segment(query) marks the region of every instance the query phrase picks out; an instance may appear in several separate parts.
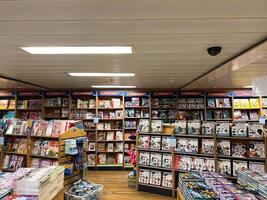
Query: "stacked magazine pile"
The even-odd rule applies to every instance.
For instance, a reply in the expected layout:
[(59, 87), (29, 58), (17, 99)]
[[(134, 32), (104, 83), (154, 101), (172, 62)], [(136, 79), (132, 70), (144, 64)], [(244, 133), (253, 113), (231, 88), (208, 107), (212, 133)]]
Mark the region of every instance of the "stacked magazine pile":
[(32, 173), (29, 173), (22, 177), (16, 180), (14, 186), (14, 194), (21, 195), (34, 195), (39, 197), (39, 200), (48, 200), (53, 199), (59, 191), (59, 190), (63, 188), (64, 176), (64, 167), (58, 166), (49, 166), (51, 167), (35, 169), (30, 172)]

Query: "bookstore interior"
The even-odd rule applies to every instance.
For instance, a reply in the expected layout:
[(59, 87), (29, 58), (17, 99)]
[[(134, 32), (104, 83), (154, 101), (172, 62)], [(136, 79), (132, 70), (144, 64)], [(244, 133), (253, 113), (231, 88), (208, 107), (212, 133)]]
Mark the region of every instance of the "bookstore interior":
[(228, 2), (205, 0), (201, 1), (187, 0), (108, 1), (102, 0), (65, 0), (47, 1), (19, 0), (0, 2), (0, 200), (174, 200), (267, 200), (267, 122), (267, 0), (249, 1), (236, 0)]

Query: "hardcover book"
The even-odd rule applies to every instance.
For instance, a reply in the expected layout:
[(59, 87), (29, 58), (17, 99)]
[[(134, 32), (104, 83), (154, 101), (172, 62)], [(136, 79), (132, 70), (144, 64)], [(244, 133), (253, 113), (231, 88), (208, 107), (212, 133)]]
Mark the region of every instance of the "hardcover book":
[(171, 150), (172, 143), (171, 138), (172, 137), (164, 136), (162, 138), (162, 146), (161, 146), (163, 151), (167, 151)]
[(249, 124), (245, 123), (234, 123), (236, 124), (232, 124), (231, 131), (233, 137), (247, 137), (247, 125)]
[(250, 106), (249, 99), (239, 99), (240, 104), (240, 108), (245, 109), (246, 108), (250, 108)]
[(232, 146), (232, 157), (241, 157), (245, 158), (247, 155), (247, 149), (245, 144), (239, 143), (233, 143)]
[(250, 108), (260, 108), (259, 101), (259, 99), (257, 98), (250, 98), (249, 101)]
[(243, 171), (247, 169), (248, 169), (248, 163), (247, 161), (233, 160), (233, 175), (236, 176), (237, 176), (237, 172), (239, 171)]
[(210, 155), (214, 153), (214, 140), (210, 139), (203, 139), (202, 142), (202, 146), (201, 151), (202, 149), (201, 153), (204, 154)]
[(189, 153), (198, 153), (198, 139), (186, 139), (186, 152)]
[(209, 122), (205, 121), (207, 122), (203, 122), (202, 127), (202, 134), (205, 135), (213, 135), (215, 132), (215, 123), (213, 122)]
[(163, 187), (167, 187), (172, 188), (173, 182), (172, 178), (173, 180), (172, 173), (168, 172), (163, 172), (162, 181), (162, 185)]
[(96, 143), (94, 142), (89, 142), (88, 145), (88, 151), (95, 151), (96, 150), (95, 147)]
[(217, 154), (222, 155), (229, 155), (230, 157), (230, 141), (226, 140), (218, 140), (217, 147)]
[(176, 121), (174, 125), (175, 125), (175, 134), (179, 134), (183, 135), (186, 134), (187, 124), (187, 123), (188, 122), (184, 121), (178, 120), (180, 121)]
[(187, 139), (183, 138), (177, 138), (176, 141), (176, 151), (179, 152), (186, 152), (187, 143)]
[(224, 99), (222, 98), (217, 98), (215, 99), (216, 103), (216, 107), (224, 107)]
[(224, 107), (231, 107), (231, 102), (230, 98), (224, 98)]
[(160, 120), (151, 120), (151, 132), (154, 133), (159, 133), (163, 132), (163, 122)]
[(150, 166), (159, 167), (161, 167), (162, 161), (162, 154), (160, 153), (155, 153), (151, 152), (150, 157), (150, 163), (149, 161), (150, 165)]
[(162, 168), (172, 168), (173, 163), (172, 159), (172, 155), (170, 154), (163, 154), (162, 157)]
[(199, 135), (199, 133), (200, 135), (201, 125), (200, 121), (196, 121), (197, 120), (193, 121), (188, 121), (188, 134), (191, 135)]
[(191, 159), (191, 170), (194, 171), (201, 171), (203, 166), (203, 158), (192, 156)]
[(236, 109), (241, 108), (241, 105), (239, 99), (233, 99), (233, 107)]
[(180, 170), (182, 170), (189, 171), (191, 168), (191, 157), (187, 156), (178, 156), (178, 164), (177, 168)]
[(151, 136), (150, 149), (159, 150), (161, 149), (161, 137), (159, 136)]
[(207, 101), (208, 106), (207, 104), (207, 106), (212, 108), (216, 107), (215, 103), (215, 99), (213, 98), (208, 98)]
[(141, 151), (139, 155), (140, 159), (139, 160), (139, 164), (142, 165), (149, 165), (150, 164), (149, 160), (150, 162), (150, 153), (148, 152)]
[(248, 127), (248, 131), (249, 137), (256, 138), (254, 137), (259, 138), (265, 137), (264, 136), (264, 128), (262, 124), (256, 123), (250, 123)]
[(141, 149), (149, 149), (150, 145), (150, 136), (146, 136), (142, 135), (139, 137), (139, 144), (138, 148)]
[(249, 144), (249, 151), (250, 157), (255, 158), (265, 158), (265, 147), (263, 142), (256, 142), (256, 141), (254, 142), (250, 141)]
[(220, 174), (230, 176), (231, 174), (231, 164), (230, 160), (222, 159), (218, 159), (218, 171)]
[(139, 181), (140, 183), (149, 184), (150, 180), (149, 182), (150, 178), (150, 170), (144, 169), (140, 169), (139, 172)]
[(157, 171), (151, 170), (150, 173), (150, 179), (149, 183), (153, 185), (157, 185), (159, 186), (161, 185), (162, 173), (161, 171)]
[(141, 119), (140, 118), (139, 123), (137, 130), (139, 133), (148, 133), (149, 131), (149, 120), (147, 119)]
[(215, 171), (215, 162), (213, 158), (208, 158), (204, 157), (203, 160), (202, 171), (216, 172)]
[(147, 98), (142, 98), (141, 101), (141, 106), (146, 107), (150, 106), (149, 105), (149, 99)]
[(216, 127), (216, 135), (219, 136), (230, 136), (230, 123), (225, 122), (221, 122), (217, 124)]

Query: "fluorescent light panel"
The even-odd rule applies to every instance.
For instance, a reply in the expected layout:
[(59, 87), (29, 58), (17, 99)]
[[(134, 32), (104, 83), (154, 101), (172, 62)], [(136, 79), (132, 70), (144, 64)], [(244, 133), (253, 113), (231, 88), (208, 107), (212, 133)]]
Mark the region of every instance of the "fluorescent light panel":
[(136, 75), (133, 73), (67, 73), (71, 76), (92, 77), (132, 77)]
[(136, 88), (136, 86), (128, 86), (114, 85), (92, 85), (92, 88)]
[(31, 54), (132, 54), (132, 47), (130, 46), (55, 46), (53, 47), (21, 47), (23, 50)]

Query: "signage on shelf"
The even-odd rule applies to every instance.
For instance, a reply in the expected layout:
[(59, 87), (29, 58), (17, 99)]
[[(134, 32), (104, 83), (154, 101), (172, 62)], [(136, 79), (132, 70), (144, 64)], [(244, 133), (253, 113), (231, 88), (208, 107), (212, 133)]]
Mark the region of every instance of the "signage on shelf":
[(242, 97), (253, 96), (252, 91), (253, 90), (235, 90), (237, 91), (232, 91), (232, 96), (238, 97)]
[(129, 91), (131, 92), (125, 92), (125, 96), (148, 96), (149, 94), (150, 93), (142, 92), (135, 92)]
[(15, 95), (15, 93), (8, 91), (0, 91), (0, 96), (3, 96), (1, 97), (5, 96), (6, 96), (6, 97)]
[(172, 96), (176, 95), (176, 92), (153, 92), (152, 95), (155, 96)]
[(219, 93), (215, 92), (211, 92), (206, 95), (209, 97), (231, 97), (231, 92), (217, 92)]
[(41, 92), (19, 92), (18, 95), (21, 96), (40, 96), (41, 94)]
[(72, 92), (72, 95), (83, 96), (92, 96), (96, 94), (93, 92)]
[(110, 90), (112, 91), (100, 91), (98, 92), (99, 96), (124, 96), (124, 91), (114, 91)]
[(49, 96), (63, 96), (68, 95), (68, 92), (46, 92), (46, 95)]
[(201, 96), (204, 94), (201, 92), (180, 92), (180, 95), (183, 96)]

